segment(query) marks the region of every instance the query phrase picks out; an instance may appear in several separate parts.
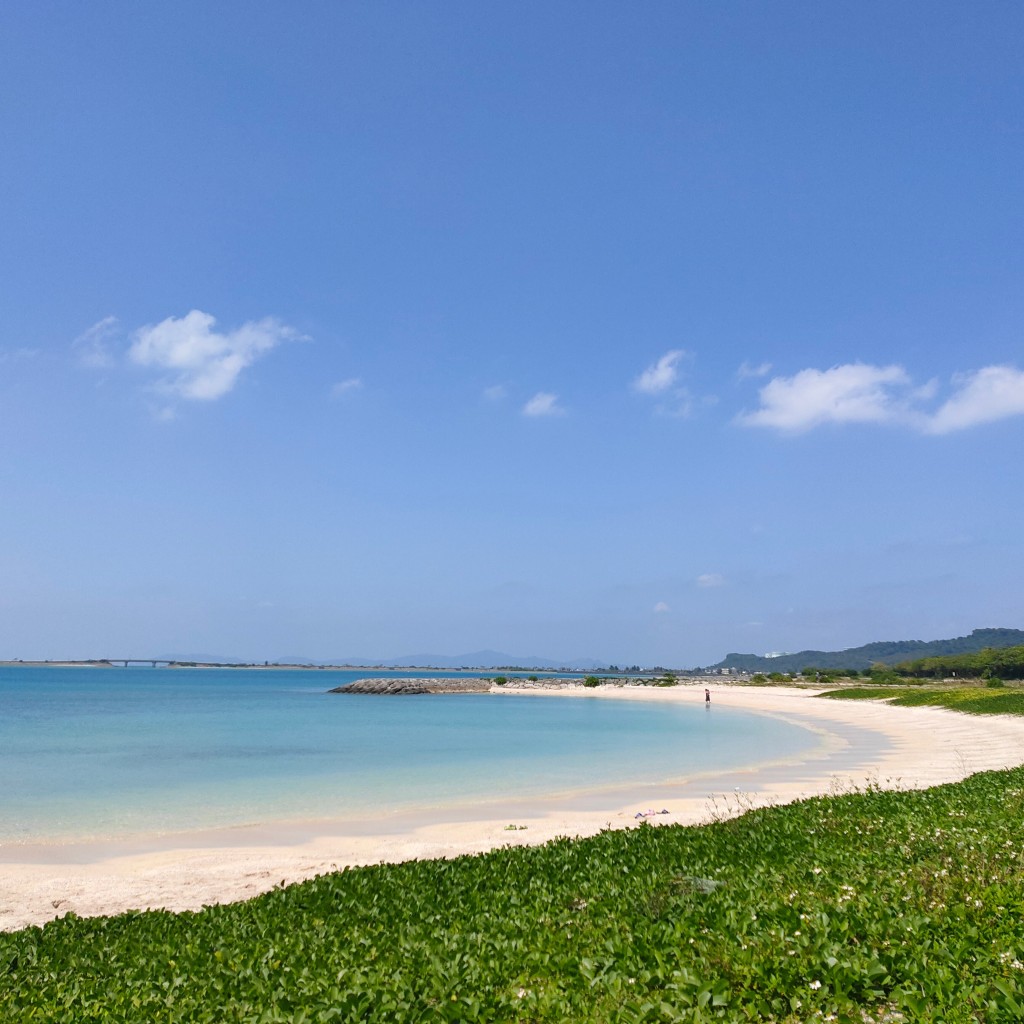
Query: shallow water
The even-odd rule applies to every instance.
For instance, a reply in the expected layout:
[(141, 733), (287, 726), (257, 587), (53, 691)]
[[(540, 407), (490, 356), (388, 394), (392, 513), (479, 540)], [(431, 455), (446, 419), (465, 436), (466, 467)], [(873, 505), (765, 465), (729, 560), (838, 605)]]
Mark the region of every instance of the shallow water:
[(325, 690), (356, 678), (389, 673), (355, 671), (155, 669), (0, 667), (0, 843), (61, 842), (310, 819), (358, 819), (379, 814), (462, 809), (477, 803), (556, 795), (581, 799), (597, 790), (691, 778), (806, 755), (818, 746), (819, 736), (794, 724), (729, 708), (704, 709), (701, 690), (693, 689), (693, 703), (671, 704), (483, 694), (386, 697), (326, 694)]

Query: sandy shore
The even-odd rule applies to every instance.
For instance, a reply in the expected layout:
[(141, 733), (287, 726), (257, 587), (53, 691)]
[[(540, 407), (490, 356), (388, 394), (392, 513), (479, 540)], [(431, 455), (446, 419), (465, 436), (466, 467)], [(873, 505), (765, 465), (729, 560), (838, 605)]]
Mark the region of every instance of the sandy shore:
[[(146, 908), (185, 910), (248, 898), (271, 888), (346, 866), (476, 853), (504, 845), (537, 844), (558, 836), (587, 836), (609, 827), (636, 827), (638, 810), (667, 808), (671, 813), (650, 817), (651, 823), (697, 823), (753, 805), (777, 803), (864, 785), (916, 788), (954, 781), (979, 771), (1024, 764), (1024, 718), (973, 717), (937, 709), (895, 708), (873, 702), (813, 700), (814, 692), (778, 687), (714, 685), (711, 713), (724, 706), (780, 716), (817, 732), (818, 749), (803, 761), (668, 785), (660, 781), (635, 792), (596, 793), (558, 806), (528, 805), (489, 808), (484, 819), (424, 822), (389, 819), (356, 827), (344, 822), (231, 830), (114, 845), (22, 846), (0, 849), (0, 931), (38, 924), (71, 911), (83, 916)], [(648, 701), (702, 701), (703, 687), (619, 688), (609, 686), (588, 690), (536, 690), (537, 697), (574, 695), (582, 699), (624, 699)]]

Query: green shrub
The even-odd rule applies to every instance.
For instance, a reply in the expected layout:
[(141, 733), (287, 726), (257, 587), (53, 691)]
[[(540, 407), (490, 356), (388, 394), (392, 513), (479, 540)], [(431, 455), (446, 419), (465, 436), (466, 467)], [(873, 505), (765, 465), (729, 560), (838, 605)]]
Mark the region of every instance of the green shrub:
[(888, 666), (877, 666), (870, 669), (869, 674), (872, 682), (881, 685), (891, 685), (903, 682), (902, 677), (892, 668)]
[(600, 678), (594, 675), (587, 675), (583, 681), (583, 685), (586, 687), (596, 687), (600, 685), (602, 681)]
[(507, 677), (502, 675), (494, 677), (493, 681), (495, 685), (501, 686), (505, 686), (508, 682)]

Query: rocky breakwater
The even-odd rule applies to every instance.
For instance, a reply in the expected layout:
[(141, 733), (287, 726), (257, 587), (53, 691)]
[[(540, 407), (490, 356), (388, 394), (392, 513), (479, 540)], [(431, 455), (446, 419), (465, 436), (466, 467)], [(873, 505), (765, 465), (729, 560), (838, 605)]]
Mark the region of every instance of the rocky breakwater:
[(360, 679), (329, 690), (330, 693), (352, 694), (399, 695), (474, 692), (488, 692), (493, 684), (490, 678), (474, 677), (444, 678), (421, 678), (370, 678)]

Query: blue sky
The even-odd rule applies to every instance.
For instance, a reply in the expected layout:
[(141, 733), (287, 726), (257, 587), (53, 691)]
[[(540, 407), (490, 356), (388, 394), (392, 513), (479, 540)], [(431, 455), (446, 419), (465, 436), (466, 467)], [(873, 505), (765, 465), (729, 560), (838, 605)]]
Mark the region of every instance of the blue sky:
[(488, 647), (522, 655), (692, 667), (737, 651), (836, 649), (878, 639), (952, 637), (979, 626), (1024, 626), (1021, 450), (1024, 439), (1024, 73), (1019, 58), (1024, 10), (1018, 3), (325, 3), (12, 3), (0, 18), (0, 658), (87, 657), (205, 651), (257, 659), (459, 653)]

